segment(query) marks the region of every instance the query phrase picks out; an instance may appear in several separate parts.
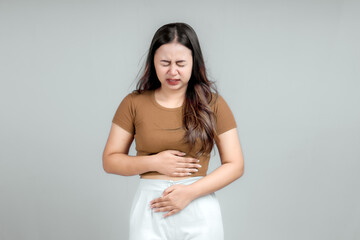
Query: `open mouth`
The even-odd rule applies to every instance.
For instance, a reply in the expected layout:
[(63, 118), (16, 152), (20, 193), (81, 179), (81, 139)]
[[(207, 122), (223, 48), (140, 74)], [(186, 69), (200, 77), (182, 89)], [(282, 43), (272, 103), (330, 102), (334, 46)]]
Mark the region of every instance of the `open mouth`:
[(178, 84), (180, 81), (180, 79), (166, 79), (166, 80), (169, 84), (174, 85)]

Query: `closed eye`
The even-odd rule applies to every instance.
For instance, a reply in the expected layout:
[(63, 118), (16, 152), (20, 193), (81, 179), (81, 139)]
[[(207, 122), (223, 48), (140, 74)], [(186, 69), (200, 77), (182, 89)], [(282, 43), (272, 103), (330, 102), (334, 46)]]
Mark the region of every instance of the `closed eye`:
[[(164, 60), (160, 60), (160, 63), (163, 63), (160, 65), (165, 66), (170, 66), (171, 62), (172, 61)], [(178, 60), (180, 61), (176, 61), (176, 64), (180, 67), (184, 67), (187, 65), (183, 63), (187, 62), (184, 60)]]
[(167, 66), (170, 65), (170, 61), (164, 60), (160, 60), (160, 64), (161, 62), (163, 66)]
[(185, 63), (187, 62), (184, 60), (178, 60), (180, 61), (176, 61), (176, 64), (181, 67), (184, 67), (185, 66), (184, 62)]

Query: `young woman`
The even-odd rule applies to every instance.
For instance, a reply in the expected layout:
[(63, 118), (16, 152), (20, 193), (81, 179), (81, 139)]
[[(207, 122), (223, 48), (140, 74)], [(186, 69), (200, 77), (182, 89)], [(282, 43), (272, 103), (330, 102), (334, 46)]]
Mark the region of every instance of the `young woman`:
[[(223, 228), (220, 208), (214, 192), (224, 187), (243, 175), (244, 162), (234, 117), (226, 102), (217, 92), (212, 82), (207, 79), (203, 57), (196, 33), (190, 26), (184, 23), (170, 23), (158, 29), (153, 38), (149, 50), (144, 72), (137, 85), (137, 90), (127, 95), (120, 104), (113, 118), (110, 133), (103, 154), (103, 168), (108, 173), (127, 176), (140, 174), (141, 178), (130, 213), (130, 240), (166, 239), (219, 240), (223, 239)], [(211, 152), (215, 142), (221, 158), (221, 166), (207, 176), (207, 170)], [(137, 156), (128, 156), (129, 147), (135, 138)]]

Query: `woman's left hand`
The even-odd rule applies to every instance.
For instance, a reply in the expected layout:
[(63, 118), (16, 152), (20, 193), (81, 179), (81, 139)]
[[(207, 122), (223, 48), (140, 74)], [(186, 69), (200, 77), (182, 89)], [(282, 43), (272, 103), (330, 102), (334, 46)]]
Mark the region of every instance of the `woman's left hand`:
[(189, 185), (177, 184), (168, 188), (164, 191), (162, 196), (153, 200), (150, 202), (152, 210), (153, 208), (155, 212), (168, 212), (163, 217), (167, 217), (179, 212), (180, 211), (186, 207), (193, 199), (193, 197), (191, 193)]

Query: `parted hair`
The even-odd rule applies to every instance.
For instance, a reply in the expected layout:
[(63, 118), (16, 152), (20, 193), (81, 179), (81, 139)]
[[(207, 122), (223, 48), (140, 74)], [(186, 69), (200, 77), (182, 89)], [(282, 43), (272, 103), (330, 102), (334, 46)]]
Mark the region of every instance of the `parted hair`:
[(192, 27), (185, 23), (177, 23), (165, 24), (157, 30), (153, 37), (148, 53), (145, 64), (144, 71), (137, 84), (135, 92), (141, 93), (146, 90), (153, 90), (162, 86), (156, 74), (154, 63), (154, 56), (156, 51), (161, 45), (173, 42), (177, 42), (190, 49), (192, 53), (193, 63), (192, 73), (188, 85), (186, 92), (186, 97), (183, 109), (183, 126), (186, 131), (184, 140), (190, 147), (191, 151), (197, 142), (201, 147), (196, 152), (196, 156), (198, 157), (204, 154), (210, 154), (217, 136), (216, 131), (216, 121), (215, 116), (210, 106), (211, 102), (215, 100), (213, 98), (218, 96), (216, 87), (214, 83), (208, 79), (203, 57), (198, 38)]

